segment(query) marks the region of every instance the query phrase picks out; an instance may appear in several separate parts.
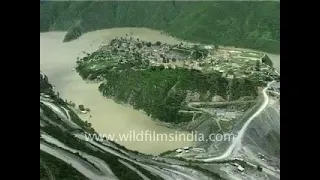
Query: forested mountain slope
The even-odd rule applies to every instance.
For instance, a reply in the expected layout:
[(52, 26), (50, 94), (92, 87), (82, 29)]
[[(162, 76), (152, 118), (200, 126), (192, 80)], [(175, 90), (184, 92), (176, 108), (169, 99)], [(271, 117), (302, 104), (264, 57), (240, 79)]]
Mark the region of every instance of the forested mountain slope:
[(65, 2), (46, 2), (40, 4), (40, 31), (59, 30), (69, 30), (76, 26), (81, 32), (79, 35), (86, 32), (99, 29), (118, 27), (144, 27), (161, 30), (172, 35), (185, 40), (211, 44), (230, 45), (239, 47), (257, 49), (272, 53), (280, 53), (280, 2), (239, 2), (234, 1), (226, 2), (215, 2), (211, 1), (197, 2), (173, 1), (166, 1), (156, 2), (152, 1), (132, 2), (124, 1), (118, 2), (114, 1), (110, 2), (104, 1), (88, 1), (84, 2), (76, 1), (67, 1)]

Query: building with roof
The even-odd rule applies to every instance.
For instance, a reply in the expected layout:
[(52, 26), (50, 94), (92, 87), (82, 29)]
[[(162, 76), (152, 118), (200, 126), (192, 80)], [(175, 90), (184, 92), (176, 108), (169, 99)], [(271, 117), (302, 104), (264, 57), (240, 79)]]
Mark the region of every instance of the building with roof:
[(234, 112), (226, 112), (225, 115), (225, 117), (232, 119), (235, 119), (236, 117), (236, 113)]
[(217, 116), (225, 116), (225, 110), (221, 109), (217, 109), (215, 112)]
[(176, 152), (178, 153), (180, 153), (184, 150), (180, 149), (177, 149)]

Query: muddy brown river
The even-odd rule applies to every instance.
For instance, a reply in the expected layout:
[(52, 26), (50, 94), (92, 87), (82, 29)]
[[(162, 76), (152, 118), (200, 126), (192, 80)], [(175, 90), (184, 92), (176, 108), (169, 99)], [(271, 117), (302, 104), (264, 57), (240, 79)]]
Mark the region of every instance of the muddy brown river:
[[(68, 43), (61, 43), (66, 32), (54, 32), (40, 33), (40, 67), (42, 72), (46, 74), (51, 82), (59, 93), (61, 98), (73, 101), (78, 105), (81, 104), (91, 109), (91, 118), (87, 115), (80, 115), (81, 118), (91, 123), (93, 128), (99, 133), (114, 135), (118, 143), (130, 149), (149, 154), (158, 154), (165, 151), (185, 146), (191, 146), (192, 142), (180, 140), (172, 141), (165, 141), (170, 134), (182, 138), (190, 133), (174, 130), (158, 125), (148, 116), (134, 109), (115, 103), (113, 100), (103, 97), (98, 90), (99, 84), (93, 83), (86, 83), (72, 68), (76, 66), (76, 61), (77, 57), (84, 53), (82, 51), (91, 52), (97, 50), (99, 46), (118, 36), (119, 37), (130, 33), (142, 39), (153, 41), (161, 39), (164, 42), (176, 42), (174, 38), (166, 36), (155, 31), (151, 31), (147, 29), (131, 28), (122, 28), (120, 29), (114, 29), (95, 31), (84, 35), (78, 39)], [(141, 139), (141, 132), (148, 132), (152, 135), (144, 135)], [(124, 136), (128, 138), (132, 138), (125, 140)], [(124, 137), (121, 141), (120, 136)]]

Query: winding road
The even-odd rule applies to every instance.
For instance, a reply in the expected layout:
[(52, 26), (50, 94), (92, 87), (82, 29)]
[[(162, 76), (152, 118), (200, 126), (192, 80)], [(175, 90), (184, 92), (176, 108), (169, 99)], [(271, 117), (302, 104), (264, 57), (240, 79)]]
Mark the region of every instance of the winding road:
[(71, 127), (75, 129), (81, 129), (80, 127), (71, 120), (68, 110), (63, 107), (62, 107), (65, 112), (66, 113), (62, 112), (62, 110), (61, 109), (51, 102), (45, 100), (40, 98), (40, 102), (47, 106), (48, 107), (56, 113), (59, 117)]
[(44, 133), (43, 135), (42, 133), (42, 137), (46, 142), (54, 144), (63, 149), (64, 149), (73, 153), (79, 153), (79, 155), (85, 158), (92, 163), (97, 167), (98, 167), (101, 172), (105, 175), (107, 175), (115, 179), (116, 179), (115, 176), (112, 171), (106, 163), (98, 158), (97, 158), (93, 156), (78, 150), (71, 148), (60, 142), (60, 141), (53, 137)]
[(268, 83), (267, 87), (266, 87), (262, 90), (263, 98), (264, 96), (264, 101), (262, 105), (260, 107), (246, 122), (238, 133), (237, 137), (236, 137), (232, 143), (225, 152), (222, 155), (215, 157), (201, 160), (205, 162), (210, 162), (214, 161), (221, 160), (228, 158), (234, 150), (234, 149), (238, 148), (241, 144), (241, 142), (246, 131), (249, 125), (254, 119), (256, 117), (267, 107), (269, 100), (269, 98), (266, 92), (270, 85), (276, 81), (273, 81)]
[(40, 142), (40, 150), (41, 150), (50, 154), (63, 161), (69, 164), (74, 168), (90, 179), (100, 180), (104, 180), (107, 178), (104, 176), (99, 175), (99, 172), (92, 168), (86, 163), (84, 162), (79, 158), (78, 158), (72, 154), (66, 152), (61, 149), (53, 147), (45, 143)]

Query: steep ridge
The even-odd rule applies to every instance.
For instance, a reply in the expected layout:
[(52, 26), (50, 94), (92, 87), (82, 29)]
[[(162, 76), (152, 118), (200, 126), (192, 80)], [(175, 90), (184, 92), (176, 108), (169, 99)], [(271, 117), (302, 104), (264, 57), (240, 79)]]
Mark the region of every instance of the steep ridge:
[[(246, 137), (243, 143), (246, 147), (245, 151), (249, 150), (249, 154), (256, 154), (259, 159), (263, 159), (267, 163), (271, 164), (280, 168), (280, 109), (279, 100), (272, 103), (274, 104), (269, 104), (267, 108), (255, 119), (248, 129)], [(248, 158), (250, 159), (250, 155)]]

